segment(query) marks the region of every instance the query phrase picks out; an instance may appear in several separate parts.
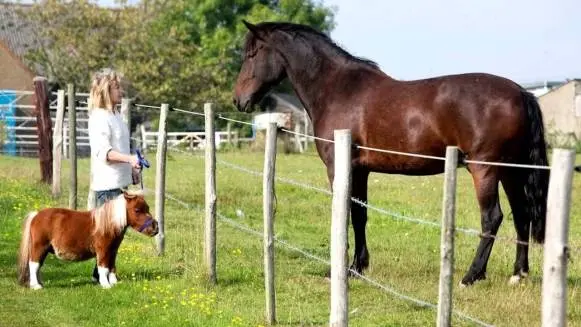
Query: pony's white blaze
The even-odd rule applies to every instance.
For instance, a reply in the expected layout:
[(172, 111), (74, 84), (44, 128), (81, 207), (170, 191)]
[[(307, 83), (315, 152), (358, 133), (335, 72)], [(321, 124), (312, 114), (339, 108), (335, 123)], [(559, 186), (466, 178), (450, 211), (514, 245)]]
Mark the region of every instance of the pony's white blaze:
[(36, 290), (41, 289), (42, 287), (38, 281), (37, 276), (39, 268), (39, 262), (29, 261), (29, 272), (30, 284), (30, 288)]

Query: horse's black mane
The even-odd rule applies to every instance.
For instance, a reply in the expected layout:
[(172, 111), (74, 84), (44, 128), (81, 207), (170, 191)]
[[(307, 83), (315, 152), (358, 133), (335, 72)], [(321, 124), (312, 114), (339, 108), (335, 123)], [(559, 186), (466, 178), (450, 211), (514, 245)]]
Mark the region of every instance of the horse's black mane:
[[(379, 70), (378, 64), (376, 62), (363, 58), (352, 55), (335, 43), (330, 37), (325, 34), (320, 32), (309, 26), (285, 22), (264, 22), (256, 25), (257, 29), (267, 32), (281, 31), (291, 35), (296, 38), (300, 37), (306, 40), (310, 40), (312, 43), (321, 42), (325, 43), (329, 47), (322, 47), (322, 49), (327, 50), (327, 49), (333, 51), (333, 53), (328, 53), (329, 57), (338, 54), (345, 58), (371, 67), (371, 68)], [(247, 50), (249, 45), (247, 41)]]

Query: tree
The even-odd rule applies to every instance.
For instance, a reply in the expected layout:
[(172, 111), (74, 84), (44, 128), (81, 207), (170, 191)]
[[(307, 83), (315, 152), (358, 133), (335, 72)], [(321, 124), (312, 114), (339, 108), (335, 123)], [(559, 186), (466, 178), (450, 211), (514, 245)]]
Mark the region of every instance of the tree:
[[(143, 0), (134, 6), (126, 6), (124, 2), (119, 2), (119, 8), (113, 9), (102, 8), (87, 0), (72, 1), (58, 0), (45, 0), (33, 6), (32, 10), (25, 12), (26, 18), (41, 26), (39, 37), (44, 46), (26, 56), (34, 64), (39, 64), (53, 75), (56, 80), (62, 83), (74, 82), (78, 85), (88, 85), (91, 72), (104, 67), (113, 67), (123, 72), (130, 85), (130, 96), (136, 96), (139, 101), (158, 104), (164, 102), (179, 107), (201, 109), (203, 102), (210, 101), (216, 103), (220, 111), (234, 110), (231, 105), (232, 87), (241, 64), (241, 52), (246, 29), (242, 23), (242, 19), (257, 23), (261, 21), (288, 21), (307, 24), (328, 34), (334, 26), (334, 10), (310, 0)], [(185, 125), (189, 120), (169, 121), (170, 125)]]

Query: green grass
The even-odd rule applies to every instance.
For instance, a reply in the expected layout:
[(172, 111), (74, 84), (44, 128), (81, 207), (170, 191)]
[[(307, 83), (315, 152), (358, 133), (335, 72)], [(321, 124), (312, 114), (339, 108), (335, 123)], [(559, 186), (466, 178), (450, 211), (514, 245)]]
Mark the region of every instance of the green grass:
[[(264, 324), (264, 288), (261, 238), (236, 229), (223, 222), (218, 222), (218, 285), (213, 287), (206, 283), (202, 257), (202, 230), (203, 212), (195, 209), (188, 210), (166, 198), (166, 255), (156, 257), (154, 240), (129, 230), (118, 259), (118, 267), (121, 283), (110, 290), (102, 290), (90, 280), (94, 262), (65, 263), (50, 256), (42, 270), (45, 289), (33, 292), (15, 284), (15, 264), (22, 219), (29, 210), (50, 205), (67, 206), (68, 194), (53, 200), (48, 187), (39, 184), (38, 160), (0, 156), (0, 326), (258, 326)], [(404, 294), (433, 303), (437, 303), (440, 229), (397, 220), (370, 210), (367, 231), (371, 262), (368, 276)], [(515, 254), (515, 244), (497, 241), (488, 266), (488, 279), (466, 289), (454, 288), (454, 309), (497, 326), (540, 326), (542, 249), (536, 245), (530, 250), (531, 276), (519, 286), (508, 286)], [(280, 326), (328, 326), (329, 284), (323, 277), (328, 267), (277, 244), (275, 256), (277, 315)], [(276, 236), (323, 258), (329, 258), (331, 198), (327, 195), (277, 182)], [(440, 217), (443, 176), (418, 177), (372, 174), (370, 178), (370, 203), (412, 217), (438, 222)], [(350, 326), (434, 326), (436, 312), (395, 297), (360, 280), (351, 280), (349, 292)], [(262, 227), (262, 178), (217, 164), (218, 212), (260, 232)], [(167, 160), (166, 192), (188, 203), (204, 206), (204, 162), (199, 158), (172, 153)], [(277, 160), (276, 175), (324, 188), (328, 185), (323, 164), (315, 155), (280, 155)], [(470, 176), (465, 170), (459, 170), (457, 206), (457, 226), (479, 229), (480, 218)], [(569, 267), (568, 316), (569, 326), (581, 326), (580, 264), (575, 250)], [(456, 261), (454, 285), (458, 284), (473, 257), (479, 238), (459, 233), (456, 239)], [(581, 186), (581, 176), (575, 176), (570, 228), (570, 245), (581, 250), (581, 206), (577, 193)], [(260, 152), (229, 152), (217, 154), (218, 159), (261, 171), (263, 156)], [(79, 160), (79, 206), (85, 207), (88, 177), (88, 161)], [(505, 217), (499, 235), (514, 238), (515, 234), (508, 205), (503, 193), (502, 204)], [(155, 169), (154, 165), (144, 173), (146, 187), (153, 189)], [(453, 326), (472, 326), (469, 322), (454, 316)], [(63, 167), (63, 190), (67, 189), (68, 166)], [(146, 196), (154, 213), (153, 193)], [(349, 229), (351, 249), (353, 232)]]

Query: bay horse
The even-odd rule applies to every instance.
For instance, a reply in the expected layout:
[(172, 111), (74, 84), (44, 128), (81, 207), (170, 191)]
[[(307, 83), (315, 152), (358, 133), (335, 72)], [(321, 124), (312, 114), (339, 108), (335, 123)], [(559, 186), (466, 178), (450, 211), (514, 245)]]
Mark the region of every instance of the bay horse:
[(155, 236), (158, 232), (158, 225), (149, 212), (149, 207), (140, 191), (127, 191), (113, 199), (106, 202), (101, 206), (91, 211), (78, 211), (61, 208), (48, 208), (35, 212), (29, 213), (23, 225), (23, 234), (20, 247), (18, 265), (18, 279), (21, 285), (26, 285), (35, 290), (42, 288), (39, 276), (39, 271), (49, 253), (55, 254), (57, 258), (67, 261), (85, 261), (96, 257), (97, 278), (100, 285), (104, 288), (109, 288), (118, 282), (115, 262), (118, 250), (128, 226), (148, 236)]
[[(536, 97), (509, 79), (485, 73), (468, 73), (407, 81), (397, 80), (382, 72), (374, 62), (356, 57), (339, 47), (326, 35), (308, 26), (283, 22), (264, 22), (256, 25), (243, 21), (248, 30), (243, 51), (243, 62), (234, 87), (233, 102), (239, 111), (250, 113), (257, 102), (275, 85), (288, 78), (311, 119), (315, 137), (332, 140), (335, 129), (351, 129), (353, 145), (441, 157), (445, 156), (446, 146), (458, 146), (461, 160), (466, 159), (482, 161), (544, 165), (548, 164), (543, 118)], [(546, 203), (549, 172), (545, 170), (516, 168), (469, 163), (466, 168), (471, 173), (480, 209), (482, 234), (474, 258), (461, 283), (465, 286), (486, 278), (487, 265), (495, 237), (503, 219), (499, 198), (499, 181), (504, 186), (513, 214), (518, 241), (511, 283), (517, 283), (529, 273), (528, 250), (529, 232), (538, 243), (544, 242)], [(367, 203), (368, 177), (371, 172), (420, 176), (440, 174), (444, 171), (444, 161), (377, 152), (355, 147), (352, 154), (352, 196)], [(351, 269), (361, 274), (370, 263), (366, 240), (367, 209), (363, 206), (352, 202), (351, 215), (355, 242), (354, 257)], [(317, 139), (315, 143), (319, 155), (326, 166), (328, 178), (332, 188), (334, 156), (332, 143)]]

